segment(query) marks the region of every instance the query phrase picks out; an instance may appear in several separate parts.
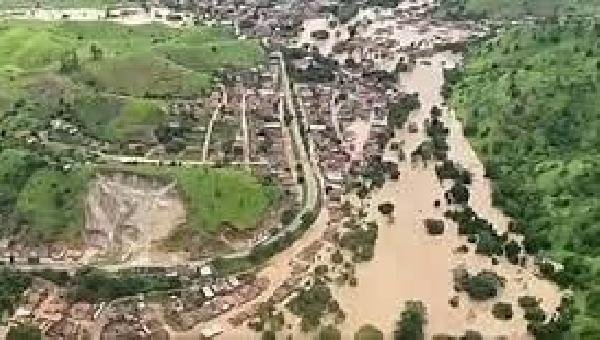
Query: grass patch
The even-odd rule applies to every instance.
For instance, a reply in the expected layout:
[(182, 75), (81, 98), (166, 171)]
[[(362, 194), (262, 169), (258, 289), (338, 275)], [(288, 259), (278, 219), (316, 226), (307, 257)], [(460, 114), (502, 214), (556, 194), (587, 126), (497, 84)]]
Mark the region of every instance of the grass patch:
[(446, 16), (462, 18), (466, 17), (471, 18), (487, 18), (506, 19), (519, 18), (526, 15), (548, 17), (558, 15), (592, 15), (600, 13), (600, 3), (596, 0), (442, 0), (439, 13)]
[(169, 97), (193, 97), (205, 92), (210, 86), (213, 78), (211, 74), (194, 72), (173, 63), (166, 59), (157, 56), (147, 57), (140, 54), (130, 54), (88, 64), (82, 70), (84, 81), (106, 91), (114, 92), (118, 94), (152, 98)]
[(211, 168), (207, 167), (199, 168), (136, 166), (128, 166), (114, 169), (113, 171), (121, 171), (148, 176), (154, 176), (176, 181), (179, 190), (186, 204), (188, 224), (200, 231), (215, 232), (224, 227), (232, 227), (239, 230), (250, 229), (254, 228), (278, 200), (280, 194), (278, 188), (270, 184), (260, 182), (258, 178), (245, 171), (231, 168)]
[(210, 93), (216, 74), (224, 67), (254, 67), (264, 56), (256, 40), (237, 40), (228, 29), (210, 27), (174, 29), (161, 25), (126, 26), (108, 22), (67, 22), (5, 21), (0, 24), (0, 110), (12, 110), (6, 119), (0, 119), (0, 128), (10, 137), (23, 131), (43, 129), (57, 116), (80, 124), (88, 136), (111, 142), (123, 142), (129, 139), (145, 139), (165, 118), (160, 109), (162, 100), (174, 98), (196, 98)]
[(121, 110), (121, 114), (109, 123), (109, 130), (113, 131), (114, 135), (117, 140), (138, 139), (146, 139), (145, 137), (152, 134), (153, 128), (163, 120), (164, 114), (163, 110), (154, 103), (148, 101), (136, 100), (128, 102)]
[(44, 168), (35, 172), (30, 176), (19, 194), (16, 205), (16, 209), (25, 221), (27, 237), (31, 239), (59, 241), (64, 239), (71, 240), (78, 240), (84, 223), (84, 204), (91, 173), (90, 169), (81, 169), (68, 172), (62, 172)]
[[(43, 0), (42, 5), (46, 8), (103, 8), (109, 5), (114, 5), (124, 2), (121, 0)], [(41, 1), (37, 0), (0, 0), (0, 9), (8, 9), (33, 8)]]
[(256, 40), (237, 40), (230, 31), (221, 28), (201, 27), (173, 29), (160, 24), (132, 26), (127, 26), (109, 22), (60, 22), (8, 21), (0, 25), (0, 66), (9, 66), (27, 71), (38, 70), (43, 68), (57, 70), (60, 66), (65, 54), (75, 52), (77, 56), (77, 67), (71, 71), (73, 78), (104, 91), (139, 97), (147, 96), (158, 97), (189, 97), (208, 90), (212, 85), (213, 73), (222, 68), (231, 67), (242, 68), (254, 66), (264, 59), (264, 53)]

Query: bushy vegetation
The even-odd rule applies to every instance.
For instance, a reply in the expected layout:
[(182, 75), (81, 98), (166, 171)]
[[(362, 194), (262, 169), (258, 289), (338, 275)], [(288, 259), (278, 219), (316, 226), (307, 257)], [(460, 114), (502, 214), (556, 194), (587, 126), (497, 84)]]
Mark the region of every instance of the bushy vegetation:
[(84, 196), (87, 191), (87, 184), (90, 177), (89, 169), (82, 167), (68, 171), (58, 170), (49, 165), (46, 159), (33, 152), (17, 149), (4, 149), (0, 154), (0, 235), (24, 236), (28, 240), (34, 242), (41, 239), (45, 240), (72, 239), (77, 238), (83, 222), (83, 210)]
[[(600, 250), (600, 195), (600, 124), (600, 47), (597, 42), (600, 26), (592, 26), (576, 21), (562, 25), (549, 23), (526, 29), (516, 28), (471, 50), (463, 74), (453, 87), (452, 103), (464, 124), (464, 131), (483, 161), (488, 175), (493, 181), (493, 202), (515, 219), (513, 229), (524, 234), (524, 249), (530, 253), (543, 253), (561, 262), (563, 268), (557, 270), (547, 262), (541, 268), (543, 273), (564, 287), (575, 288), (576, 301), (589, 301), (591, 291), (600, 284), (599, 260)], [(592, 326), (593, 309), (576, 308), (579, 312), (574, 319), (574, 331), (580, 335), (597, 336), (600, 332)], [(560, 327), (564, 327), (565, 320), (561, 319)]]
[(297, 315), (302, 319), (301, 323), (303, 331), (308, 331), (316, 329), (319, 325), (322, 318), (328, 313), (335, 313), (339, 311), (339, 307), (337, 304), (333, 298), (329, 288), (325, 283), (317, 282), (306, 289), (300, 289), (297, 295), (294, 296), (287, 304), (287, 306), (293, 314)]
[(20, 232), (26, 233), (28, 238), (34, 240), (71, 240), (78, 239), (84, 222), (84, 211), (85, 197), (91, 172), (84, 168), (66, 172), (47, 169), (41, 169), (32, 174), (20, 192), (16, 206), (17, 212), (22, 220), (21, 222), (24, 227)]
[(361, 326), (354, 336), (354, 340), (383, 340), (383, 333), (378, 329), (375, 326), (368, 324)]
[(324, 327), (323, 327), (319, 330), (318, 339), (319, 340), (341, 340), (342, 338), (340, 330), (336, 328), (332, 325), (328, 325)]
[(399, 129), (403, 128), (408, 119), (409, 114), (413, 111), (419, 109), (421, 105), (419, 100), (418, 93), (417, 93), (407, 95), (405, 98), (400, 99), (397, 103), (392, 104), (389, 109), (389, 125), (393, 128)]
[(40, 329), (36, 326), (32, 324), (19, 324), (9, 328), (8, 332), (6, 335), (6, 340), (42, 340), (42, 335)]
[(588, 15), (600, 12), (600, 3), (595, 0), (526, 0), (522, 1), (508, 0), (443, 0), (438, 14), (444, 16), (452, 18), (520, 18), (526, 15), (545, 17), (573, 14), (578, 15)]
[(344, 232), (340, 239), (340, 246), (345, 249), (349, 250), (352, 254), (352, 258), (353, 262), (357, 263), (369, 261), (374, 257), (374, 249), (378, 233), (378, 225), (374, 222), (369, 222), (362, 226), (363, 225), (345, 224), (351, 227), (351, 230)]
[(27, 275), (9, 270), (10, 269), (0, 268), (0, 320), (6, 312), (9, 316), (13, 313), (22, 294), (30, 285), (32, 279)]
[[(79, 271), (74, 277), (69, 279), (68, 284), (71, 288), (69, 292), (70, 298), (75, 301), (87, 301), (93, 303), (101, 301), (108, 301), (123, 297), (134, 296), (138, 294), (156, 291), (176, 289), (181, 287), (181, 283), (179, 279), (162, 276), (144, 276), (125, 274), (112, 274), (102, 271), (94, 269)], [(64, 282), (59, 283), (64, 284)]]
[(427, 322), (426, 310), (422, 302), (418, 301), (407, 301), (405, 305), (405, 309), (401, 314), (400, 318), (397, 322), (393, 335), (394, 340), (424, 340), (425, 338), (424, 327)]
[(435, 219), (425, 219), (423, 222), (424, 226), (426, 229), (429, 235), (440, 235), (444, 233), (444, 221)]
[[(103, 8), (107, 6), (121, 3), (121, 0), (44, 0), (42, 3), (44, 7), (53, 8)], [(0, 0), (0, 9), (28, 8), (27, 9), (36, 7), (40, 2), (36, 0)]]
[(508, 320), (512, 319), (513, 315), (512, 305), (509, 303), (502, 302), (498, 302), (494, 304), (492, 308), (492, 312), (493, 316), (497, 319), (504, 320)]

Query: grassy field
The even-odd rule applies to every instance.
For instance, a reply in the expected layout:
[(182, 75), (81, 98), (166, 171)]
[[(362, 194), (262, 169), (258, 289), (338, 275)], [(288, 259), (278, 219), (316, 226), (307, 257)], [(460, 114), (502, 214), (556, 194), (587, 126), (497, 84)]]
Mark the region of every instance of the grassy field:
[[(118, 142), (135, 139), (150, 132), (164, 120), (162, 100), (177, 97), (198, 97), (209, 93), (217, 72), (224, 68), (247, 68), (258, 64), (264, 57), (264, 53), (255, 40), (237, 40), (227, 29), (210, 27), (174, 29), (161, 25), (127, 26), (106, 22), (58, 22), (9, 21), (0, 23), (0, 110), (9, 109), (18, 100), (25, 101), (4, 128), (9, 131), (34, 128), (48, 124), (49, 114), (56, 112), (69, 113), (91, 136), (104, 140)], [(54, 102), (60, 98), (66, 99), (62, 103)]]
[[(157, 127), (164, 123), (166, 101), (175, 97), (198, 97), (209, 93), (218, 72), (223, 68), (244, 68), (256, 65), (263, 59), (263, 51), (255, 40), (237, 40), (228, 30), (212, 27), (174, 29), (161, 25), (126, 26), (105, 22), (59, 22), (1, 21), (0, 29), (0, 160), (0, 232), (11, 235), (18, 234), (34, 241), (76, 240), (83, 227), (83, 196), (95, 171), (84, 168), (65, 172), (47, 164), (49, 160), (62, 162), (73, 157), (67, 147), (81, 148), (76, 138), (53, 142), (54, 150), (38, 148), (25, 152), (24, 137), (50, 128), (51, 121), (58, 117), (67, 122), (77, 125), (86, 137), (92, 137), (118, 145), (131, 140), (150, 140)], [(216, 231), (225, 221), (239, 229), (253, 227), (277, 196), (275, 188), (264, 187), (251, 175), (231, 170), (181, 170), (164, 171), (180, 182), (183, 198), (187, 201), (190, 224), (203, 230)]]
[(580, 15), (592, 15), (600, 13), (600, 1), (596, 0), (441, 0), (440, 14), (452, 17), (464, 17), (479, 18), (483, 17), (492, 18), (519, 18), (526, 15), (541, 16), (548, 17), (548, 16), (569, 14)]
[(245, 171), (229, 168), (207, 168), (163, 167), (141, 166), (116, 167), (117, 170), (141, 175), (161, 177), (176, 181), (179, 190), (186, 204), (188, 225), (202, 231), (213, 232), (217, 231), (225, 225), (239, 230), (250, 229), (254, 228), (257, 224), (279, 199), (280, 192), (276, 186), (262, 183), (256, 177)]
[[(87, 184), (91, 176), (90, 169), (83, 168), (68, 172), (57, 171), (46, 167), (44, 159), (35, 153), (23, 150), (7, 149), (0, 152), (0, 235), (12, 234), (25, 237), (31, 240), (55, 240), (62, 239), (69, 240), (78, 239), (83, 223), (83, 208), (84, 196), (87, 191)], [(17, 222), (22, 225), (18, 228), (13, 228)]]
[[(280, 194), (278, 188), (272, 185), (262, 183), (254, 176), (245, 171), (228, 168), (195, 168), (134, 166), (122, 167), (83, 167), (66, 172), (48, 169), (40, 157), (30, 152), (9, 149), (0, 153), (0, 216), (0, 234), (17, 233), (31, 240), (55, 241), (66, 240), (76, 243), (80, 238), (84, 222), (84, 204), (89, 182), (98, 171), (120, 171), (175, 180), (182, 199), (186, 205), (188, 227), (200, 233), (214, 233), (227, 226), (239, 230), (253, 229), (276, 204)], [(10, 227), (14, 222), (11, 217), (19, 220), (22, 224), (18, 231)]]
[(84, 205), (87, 186), (92, 174), (88, 169), (82, 169), (66, 173), (45, 169), (40, 169), (29, 178), (19, 195), (17, 203), (17, 210), (26, 221), (28, 227), (26, 231), (29, 238), (55, 241), (66, 240), (76, 240), (80, 238), (82, 227), (84, 223)]
[(109, 5), (113, 5), (125, 2), (121, 0), (0, 0), (0, 9), (30, 8), (34, 7), (39, 3), (45, 8), (103, 8)]
[(57, 23), (12, 21), (0, 25), (0, 67), (30, 72), (42, 69), (58, 71), (65, 53), (76, 52), (77, 64), (71, 75), (73, 79), (109, 92), (141, 97), (184, 96), (196, 96), (210, 87), (214, 72), (226, 67), (243, 68), (254, 66), (264, 58), (262, 50), (254, 40), (241, 41), (234, 38), (229, 31), (218, 28), (192, 28), (177, 30), (161, 25), (126, 26), (105, 22), (63, 22)]
[(452, 103), (464, 124), (465, 133), (484, 162), (488, 174), (493, 180), (493, 201), (518, 222), (518, 228), (525, 236), (524, 246), (528, 252), (548, 255), (564, 264), (564, 270), (552, 276), (561, 286), (575, 289), (578, 313), (574, 321), (574, 332), (583, 339), (596, 339), (600, 337), (600, 327), (595, 316), (600, 310), (600, 243), (600, 48), (597, 42), (597, 31), (577, 24), (562, 27), (551, 25), (525, 30), (515, 29), (503, 35), (496, 41), (487, 42), (469, 53), (464, 73), (454, 88)]

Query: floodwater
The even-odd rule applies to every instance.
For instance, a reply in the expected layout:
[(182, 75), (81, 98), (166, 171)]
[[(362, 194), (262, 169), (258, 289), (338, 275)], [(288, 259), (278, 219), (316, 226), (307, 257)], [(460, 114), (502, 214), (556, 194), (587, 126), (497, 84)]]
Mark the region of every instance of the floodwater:
[[(433, 166), (412, 165), (407, 162), (399, 165), (400, 175), (398, 181), (387, 182), (382, 189), (375, 192), (367, 209), (368, 219), (376, 219), (379, 225), (379, 234), (373, 260), (355, 267), (359, 287), (333, 286), (332, 291), (346, 315), (346, 321), (337, 327), (343, 332), (342, 339), (350, 339), (360, 326), (369, 323), (384, 331), (386, 339), (391, 339), (395, 324), (407, 300), (420, 300), (426, 306), (428, 323), (426, 329), (428, 337), (437, 334), (461, 335), (467, 330), (477, 330), (487, 338), (504, 335), (510, 339), (529, 339), (517, 300), (521, 295), (532, 295), (541, 298), (541, 307), (548, 313), (552, 313), (560, 301), (560, 291), (551, 283), (537, 278), (531, 266), (523, 268), (509, 264), (506, 259), (500, 257), (498, 265), (492, 265), (490, 258), (474, 254), (472, 245), (469, 253), (461, 254), (454, 252), (458, 246), (466, 244), (466, 238), (457, 236), (456, 225), (447, 220), (444, 236), (429, 236), (422, 225), (425, 218), (443, 219), (443, 212), (447, 209), (443, 195), (449, 183), (440, 184), (433, 170)], [(430, 51), (432, 43), (460, 41), (470, 33), (458, 28), (427, 25), (425, 21), (396, 18), (384, 12), (377, 12), (365, 9), (347, 25), (330, 28), (327, 18), (308, 19), (304, 23), (304, 29), (297, 41), (297, 47), (307, 43), (317, 48), (322, 55), (329, 55), (340, 61), (348, 58), (373, 60), (377, 68), (391, 71), (401, 56), (406, 56), (405, 49), (416, 44)], [(462, 127), (451, 112), (445, 110), (443, 119), (450, 132), (447, 142), (450, 146), (449, 157), (466, 167), (473, 175), (470, 206), (482, 217), (487, 219), (501, 231), (506, 230), (508, 218), (491, 206), (491, 189), (489, 181), (483, 177), (483, 166), (462, 133)], [(443, 80), (443, 67), (450, 67), (460, 60), (459, 56), (448, 53), (437, 53), (428, 58), (431, 63), (417, 63), (412, 71), (401, 75), (400, 89), (406, 93), (418, 92), (422, 107), (410, 116), (409, 121), (422, 126), (433, 105), (441, 106), (440, 90)], [(507, 280), (498, 297), (484, 302), (470, 301), (465, 293), (456, 293), (453, 288), (452, 269), (463, 265), (471, 274), (491, 269)], [(326, 225), (323, 213), (317, 222), (297, 244), (273, 258), (260, 273), (271, 280), (271, 286), (254, 302), (265, 301), (277, 286), (291, 275), (291, 263), (299, 250), (322, 236)], [(353, 41), (363, 41), (374, 47), (380, 42), (392, 44), (391, 55), (386, 56), (376, 49), (333, 54), (335, 44), (348, 39), (348, 26), (358, 22), (357, 37)], [(355, 146), (352, 159), (361, 157), (360, 147), (368, 135), (369, 122), (358, 121), (347, 127), (346, 131)], [(245, 327), (232, 328), (226, 321), (232, 312), (214, 321), (227, 329), (218, 339), (257, 339), (261, 336)], [(400, 143), (408, 156), (426, 137), (421, 127), (418, 133), (408, 133), (405, 129), (398, 132), (392, 141)], [(514, 316), (510, 321), (496, 320), (491, 313), (492, 305), (499, 301), (512, 303)], [(377, 204), (390, 200), (395, 206), (393, 223), (377, 211)], [(314, 336), (299, 332), (298, 320), (292, 317), (285, 322), (293, 326), (283, 334), (293, 334), (293, 339), (309, 339)], [(311, 31), (329, 29), (329, 38), (317, 41), (310, 36)], [(450, 307), (449, 300), (456, 295), (459, 299), (459, 307)], [(436, 209), (433, 202), (439, 198), (442, 206)], [(374, 19), (368, 25), (367, 19)]]
[[(304, 20), (303, 28), (296, 42), (295, 47), (303, 47), (307, 44), (317, 49), (321, 55), (330, 56), (342, 64), (349, 58), (358, 63), (362, 60), (373, 61), (376, 68), (389, 71), (393, 71), (400, 60), (408, 56), (406, 51), (411, 48), (432, 49), (436, 44), (451, 42), (463, 41), (470, 36), (472, 32), (455, 25), (432, 25), (428, 20), (416, 18), (409, 15), (395, 16), (392, 10), (368, 8), (360, 9), (356, 16), (346, 24), (330, 25), (331, 21), (329, 17), (320, 17)], [(316, 39), (310, 35), (317, 30), (327, 30), (329, 34), (326, 39)], [(349, 51), (339, 52), (335, 50), (335, 45), (347, 43), (351, 39)], [(356, 27), (355, 36), (351, 38), (349, 30), (352, 25)], [(365, 49), (367, 45), (371, 47)]]
[[(457, 254), (453, 251), (458, 245), (466, 244), (464, 237), (458, 237), (454, 223), (446, 221), (446, 230), (443, 236), (428, 236), (422, 222), (426, 218), (442, 218), (446, 207), (434, 208), (434, 200), (443, 198), (444, 189), (436, 178), (432, 164), (425, 168), (421, 165), (414, 167), (406, 163), (400, 166), (400, 177), (398, 181), (386, 183), (383, 189), (374, 194), (369, 215), (376, 218), (380, 227), (374, 258), (371, 262), (357, 266), (358, 287), (339, 287), (334, 290), (342, 308), (347, 314), (346, 323), (340, 327), (344, 333), (344, 338), (350, 337), (363, 324), (370, 323), (382, 330), (387, 338), (391, 338), (395, 323), (407, 300), (420, 300), (425, 304), (428, 314), (427, 332), (429, 336), (441, 333), (459, 335), (468, 329), (477, 330), (487, 337), (503, 335), (513, 339), (527, 339), (526, 325), (516, 301), (519, 296), (532, 295), (542, 298), (542, 307), (548, 312), (553, 312), (560, 299), (558, 289), (552, 283), (534, 277), (532, 268), (525, 269), (509, 264), (503, 257), (498, 265), (492, 265), (490, 258), (473, 254), (472, 250), (467, 254)], [(450, 113), (444, 119), (451, 132), (448, 140), (451, 150), (448, 157), (461, 163), (473, 174), (474, 182), (471, 188), (471, 206), (483, 217), (489, 220), (501, 230), (505, 230), (508, 219), (490, 205), (490, 183), (483, 178), (483, 167), (463, 135), (460, 123)], [(410, 117), (410, 121), (421, 123), (429, 114), (430, 108), (443, 102), (439, 92), (443, 80), (441, 60), (451, 64), (457, 58), (447, 53), (433, 56), (432, 65), (419, 65), (410, 73), (402, 77), (401, 81), (404, 86), (420, 94), (422, 108)], [(487, 302), (471, 302), (464, 293), (459, 294), (460, 302), (458, 308), (452, 308), (448, 301), (456, 294), (453, 290), (452, 269), (463, 264), (472, 274), (484, 269), (495, 271), (507, 280), (498, 297)], [(491, 313), (492, 304), (499, 301), (512, 303), (515, 315), (511, 321), (495, 320)], [(424, 139), (423, 132), (412, 134), (402, 131), (397, 138), (405, 141), (406, 154), (410, 153)], [(377, 204), (389, 200), (395, 205), (394, 222), (390, 224), (387, 219), (377, 212)]]

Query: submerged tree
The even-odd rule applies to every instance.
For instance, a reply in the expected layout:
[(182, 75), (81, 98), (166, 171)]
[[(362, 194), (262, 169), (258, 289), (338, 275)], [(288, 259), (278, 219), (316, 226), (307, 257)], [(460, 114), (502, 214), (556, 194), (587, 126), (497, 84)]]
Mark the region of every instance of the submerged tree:
[(394, 331), (394, 340), (425, 340), (424, 331), (424, 327), (427, 322), (426, 317), (426, 310), (422, 302), (418, 301), (407, 301), (405, 305), (405, 309), (402, 313), (400, 319), (396, 324), (396, 328)]
[(392, 222), (393, 220), (393, 214), (395, 207), (393, 206), (395, 205), (390, 202), (386, 202), (381, 204), (378, 206), (378, 211), (384, 215), (388, 217), (389, 221)]
[(354, 340), (383, 340), (383, 333), (378, 329), (374, 326), (370, 324), (366, 324), (366, 325), (361, 326), (354, 336)]

